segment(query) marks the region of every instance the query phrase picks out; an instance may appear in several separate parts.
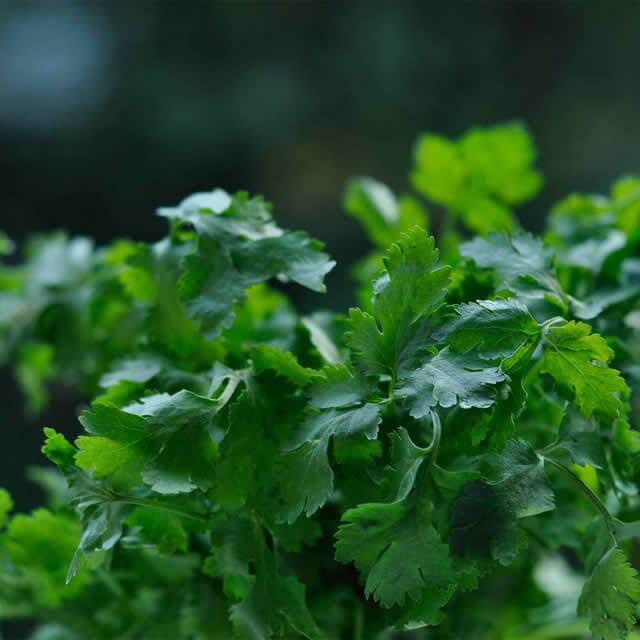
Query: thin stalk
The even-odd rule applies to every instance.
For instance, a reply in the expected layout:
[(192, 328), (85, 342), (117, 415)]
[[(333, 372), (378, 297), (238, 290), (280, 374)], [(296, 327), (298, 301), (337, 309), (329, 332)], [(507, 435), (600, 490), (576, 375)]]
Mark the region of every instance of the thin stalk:
[(553, 325), (558, 323), (561, 322), (566, 322), (566, 319), (560, 316), (555, 316), (539, 325), (543, 330), (547, 329)]
[(560, 444), (557, 440), (544, 447), (536, 452), (540, 455), (541, 455), (546, 458), (547, 455), (559, 448)]
[(364, 614), (362, 604), (360, 601), (356, 601), (354, 617), (354, 621), (353, 640), (364, 640)]
[(127, 496), (122, 496), (118, 494), (111, 494), (111, 501), (143, 507), (154, 508), (152, 509), (162, 510), (187, 518), (201, 521), (202, 522), (208, 523), (209, 519), (205, 517), (187, 512), (177, 508), (159, 503), (151, 499), (143, 498), (138, 498)]
[(441, 422), (438, 414), (435, 410), (431, 410), (430, 413), (434, 432), (432, 441), (428, 448), (431, 451), (430, 464), (435, 465), (437, 461), (441, 439)]
[(614, 522), (614, 518), (601, 500), (581, 479), (562, 463), (551, 457), (542, 455), (543, 459), (559, 469), (565, 472), (583, 492), (597, 509), (600, 513), (604, 521), (608, 531), (615, 542), (616, 538)]

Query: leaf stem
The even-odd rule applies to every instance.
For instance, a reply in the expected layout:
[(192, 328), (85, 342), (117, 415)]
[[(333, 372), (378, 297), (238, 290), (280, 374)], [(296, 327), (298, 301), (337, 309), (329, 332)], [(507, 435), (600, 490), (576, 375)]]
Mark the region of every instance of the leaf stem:
[(209, 519), (203, 516), (190, 513), (181, 509), (159, 503), (152, 499), (144, 498), (139, 498), (128, 496), (124, 496), (113, 493), (111, 495), (111, 501), (143, 507), (146, 507), (169, 512), (179, 516), (196, 520), (203, 522), (208, 523)]
[(547, 320), (541, 324), (540, 323), (540, 327), (544, 330), (550, 328), (551, 326), (560, 322), (566, 322), (565, 318), (561, 316), (556, 316)]
[(554, 458), (545, 455), (541, 455), (544, 461), (548, 462), (557, 468), (565, 472), (582, 491), (599, 511), (604, 521), (608, 531), (615, 542), (616, 541), (615, 526), (615, 519), (598, 496), (574, 473), (562, 463)]
[(431, 452), (430, 462), (431, 466), (436, 464), (440, 446), (442, 429), (441, 428), (441, 422), (437, 411), (431, 409), (430, 414), (433, 426), (433, 439), (428, 448)]
[(353, 640), (364, 640), (364, 614), (362, 604), (359, 600), (356, 603), (354, 615), (354, 623)]

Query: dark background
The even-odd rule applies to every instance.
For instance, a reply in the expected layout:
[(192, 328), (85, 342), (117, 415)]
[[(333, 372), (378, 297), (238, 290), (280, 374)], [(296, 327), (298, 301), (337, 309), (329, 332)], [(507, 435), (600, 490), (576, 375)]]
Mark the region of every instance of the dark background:
[[(105, 2), (0, 2), (0, 224), (19, 244), (32, 232), (61, 228), (95, 237), (100, 244), (122, 236), (151, 241), (163, 235), (166, 224), (152, 214), (157, 205), (172, 205), (191, 192), (219, 186), (262, 193), (275, 203), (276, 218), (284, 227), (304, 229), (325, 241), (340, 265), (328, 279), (330, 294), (321, 302), (340, 311), (353, 302), (347, 266), (368, 249), (365, 237), (354, 222), (342, 214), (340, 203), (344, 181), (353, 174), (370, 174), (401, 190), (406, 189), (413, 142), (419, 132), (429, 130), (455, 136), (469, 127), (520, 118), (529, 125), (538, 143), (546, 185), (539, 199), (523, 211), (524, 227), (538, 231), (550, 204), (571, 190), (604, 191), (615, 176), (640, 169), (640, 1), (577, 2), (339, 2), (331, 5), (301, 2), (164, 3), (138, 0)], [(8, 370), (0, 371), (0, 485), (13, 491), (19, 509), (30, 509), (42, 501), (39, 491), (24, 481), (24, 465), (45, 462), (39, 452), (44, 424), (73, 434), (78, 397), (55, 393), (50, 410), (38, 417), (25, 416), (22, 398)], [(320, 303), (316, 297), (295, 300), (303, 308)]]

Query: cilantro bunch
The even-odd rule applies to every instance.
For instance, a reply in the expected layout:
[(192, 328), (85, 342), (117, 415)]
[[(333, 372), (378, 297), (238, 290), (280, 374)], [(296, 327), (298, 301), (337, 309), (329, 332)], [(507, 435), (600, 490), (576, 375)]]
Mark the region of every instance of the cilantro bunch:
[[(532, 198), (542, 185), (534, 146), (524, 126), (513, 123), (469, 131), (456, 141), (426, 133), (417, 142), (411, 181), (417, 193), (398, 197), (373, 178), (355, 178), (346, 186), (345, 209), (362, 222), (376, 248), (353, 268), (361, 306), (344, 315), (322, 310), (301, 316), (274, 281), (291, 282), (320, 293), (334, 263), (317, 240), (276, 226), (268, 202), (245, 193), (201, 192), (157, 213), (168, 220), (169, 235), (153, 245), (122, 241), (96, 249), (90, 239), (57, 234), (33, 238), (20, 262), (0, 266), (0, 358), (13, 362), (31, 412), (45, 407), (52, 381), (76, 385), (92, 403), (78, 415), (84, 431), (72, 442), (48, 426), (43, 452), (55, 466), (31, 469), (30, 476), (48, 495), (48, 507), (13, 516), (11, 496), (0, 489), (0, 619), (37, 618), (41, 624), (32, 639), (292, 639), (325, 640), (586, 638), (614, 640), (632, 636), (640, 594), (640, 580), (630, 562), (634, 539), (640, 535), (640, 441), (635, 400), (640, 377), (640, 178), (623, 177), (606, 196), (573, 194), (552, 208), (543, 239), (520, 230), (513, 208)], [(440, 253), (429, 231), (430, 211), (438, 211)], [(0, 235), (0, 253), (11, 253), (13, 244)]]

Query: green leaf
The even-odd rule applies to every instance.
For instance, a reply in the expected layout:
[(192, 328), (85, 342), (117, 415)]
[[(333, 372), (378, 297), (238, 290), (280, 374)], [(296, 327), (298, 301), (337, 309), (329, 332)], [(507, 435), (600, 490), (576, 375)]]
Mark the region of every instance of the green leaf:
[(565, 307), (567, 297), (557, 280), (552, 265), (553, 249), (544, 246), (541, 240), (527, 233), (520, 232), (511, 236), (501, 233), (491, 233), (485, 238), (476, 237), (471, 241), (462, 244), (459, 249), (462, 255), (473, 260), (481, 268), (494, 269), (497, 277), (497, 288), (510, 290), (522, 297), (529, 307), (534, 303), (546, 299), (552, 300), (557, 306)]
[(247, 195), (242, 193), (231, 196), (219, 189), (209, 193), (195, 193), (175, 208), (161, 208), (158, 214), (193, 225), (198, 233), (195, 251), (185, 258), (183, 274), (180, 281), (182, 295), (186, 302), (188, 314), (199, 321), (207, 338), (215, 338), (225, 327), (230, 327), (234, 317), (233, 304), (246, 299), (245, 291), (249, 286), (277, 277), (282, 280), (291, 280), (314, 291), (322, 292), (326, 290), (323, 279), (335, 264), (322, 250), (323, 244), (311, 239), (304, 233), (283, 231), (272, 221), (269, 205), (260, 198), (249, 199)]
[(583, 466), (588, 464), (597, 469), (604, 469), (607, 465), (598, 426), (593, 419), (587, 420), (579, 414), (571, 412), (567, 412), (563, 421), (560, 426), (557, 441), (552, 448), (565, 450), (573, 463)]
[(236, 547), (232, 543), (228, 543), (213, 549), (207, 558), (203, 567), (203, 572), (209, 576), (223, 579), (224, 594), (235, 600), (240, 600), (246, 597), (254, 583), (255, 577), (249, 572), (249, 564), (238, 556)]
[(189, 492), (197, 488), (206, 489), (212, 485), (212, 465), (217, 455), (217, 448), (208, 431), (211, 421), (216, 410), (216, 401), (184, 390), (173, 395), (159, 394), (143, 398), (140, 403), (130, 405), (123, 410), (95, 403), (91, 411), (85, 411), (79, 419), (90, 436), (80, 436), (75, 442), (80, 450), (76, 456), (77, 465), (86, 470), (93, 470), (96, 478), (110, 476), (117, 485), (126, 488), (142, 480), (159, 493), (169, 494)]
[(637, 176), (625, 176), (614, 183), (612, 190), (612, 196), (614, 203), (614, 210), (616, 213), (618, 226), (629, 234), (638, 228), (640, 221), (640, 178)]
[(44, 432), (46, 436), (45, 443), (42, 448), (42, 452), (53, 462), (61, 468), (70, 467), (74, 467), (74, 459), (77, 451), (67, 440), (63, 435), (58, 433), (52, 428), (45, 427)]
[(322, 312), (319, 312), (300, 319), (301, 325), (308, 331), (311, 343), (326, 362), (331, 365), (338, 365), (341, 361), (341, 357), (336, 345), (323, 326), (323, 319)]
[(514, 298), (479, 301), (457, 305), (455, 309), (458, 317), (443, 327), (441, 334), (437, 337), (448, 342), (455, 351), (466, 352), (475, 348), (482, 359), (492, 360), (509, 357), (514, 354), (527, 343), (536, 343), (540, 336), (541, 328), (522, 303)]
[(558, 259), (559, 264), (582, 268), (596, 274), (600, 273), (605, 260), (612, 254), (625, 247), (627, 240), (626, 234), (618, 230), (610, 229), (604, 233), (600, 233), (598, 237), (591, 237), (581, 242), (572, 244), (565, 252), (559, 252)]
[(391, 443), (390, 465), (385, 468), (385, 474), (383, 486), (383, 493), (390, 501), (397, 502), (404, 500), (409, 494), (414, 486), (418, 472), (429, 449), (419, 447), (413, 443), (407, 430), (401, 427), (389, 435)]
[(145, 540), (155, 544), (162, 553), (172, 553), (177, 550), (186, 551), (188, 544), (188, 535), (182, 524), (180, 518), (166, 511), (145, 507), (138, 507), (130, 515), (125, 522), (131, 527), (139, 527)]
[(329, 463), (328, 452), (329, 441), (332, 436), (339, 437), (362, 433), (371, 440), (376, 438), (381, 420), (379, 413), (380, 409), (376, 404), (369, 403), (360, 407), (348, 409), (331, 409), (309, 416), (301, 426), (293, 440), (286, 447), (281, 462), (281, 490), (283, 501), (280, 518), (290, 524), (304, 511), (308, 517), (322, 507), (333, 488), (333, 473)]
[(438, 405), (445, 408), (457, 405), (464, 409), (473, 407), (488, 408), (494, 403), (496, 396), (496, 385), (508, 378), (499, 367), (490, 366), (470, 354), (456, 354), (446, 347), (421, 367), (409, 375), (398, 387), (397, 396), (406, 399), (411, 415), (416, 418), (423, 418), (434, 407)]
[(15, 245), (6, 233), (0, 230), (0, 256), (4, 256), (12, 254), (15, 249)]
[(629, 389), (617, 370), (606, 367), (606, 363), (614, 356), (613, 350), (609, 348), (603, 338), (596, 334), (591, 334), (591, 328), (584, 323), (572, 321), (563, 326), (550, 328), (545, 338), (543, 372), (549, 373), (561, 386), (574, 390), (576, 403), (585, 416), (589, 417), (594, 413), (605, 420), (612, 421), (624, 412), (623, 404), (619, 396), (620, 393), (627, 393)]
[[(249, 580), (252, 584), (249, 593), (238, 603), (233, 605), (230, 610), (230, 618), (234, 628), (234, 640), (268, 640), (273, 637), (294, 633), (309, 640), (324, 640), (306, 604), (305, 597), (305, 586), (294, 577), (283, 577), (279, 573), (275, 556), (267, 546), (262, 532), (254, 523), (253, 531), (250, 535), (251, 543), (244, 551), (255, 568), (255, 576), (250, 576)], [(233, 571), (237, 577), (239, 569), (236, 558), (232, 567)], [(246, 585), (242, 584), (240, 588), (244, 590)]]
[(391, 190), (385, 185), (371, 178), (365, 177), (351, 179), (347, 184), (343, 204), (346, 211), (361, 222), (373, 242), (385, 250), (394, 239), (392, 230), (399, 220), (399, 208), (397, 200)]
[(410, 177), (416, 189), (432, 200), (449, 207), (453, 214), (461, 217), (466, 225), (477, 233), (485, 234), (493, 230), (512, 231), (516, 225), (510, 206), (521, 203), (533, 197), (543, 184), (541, 174), (531, 166), (536, 154), (533, 142), (526, 129), (520, 123), (508, 123), (492, 127), (472, 129), (455, 142), (430, 134), (421, 136), (416, 146), (415, 157), (415, 168)]
[(522, 539), (516, 523), (518, 519), (543, 513), (554, 508), (554, 497), (546, 482), (542, 460), (526, 442), (510, 440), (501, 454), (492, 454), (487, 457), (486, 463), (488, 468), (484, 471), (485, 480), (475, 480), (466, 486), (462, 494), (455, 502), (452, 514), (450, 542), (453, 550), (459, 554), (469, 553), (481, 557), (489, 556), (506, 566), (512, 562), (522, 545)]
[(489, 483), (498, 493), (505, 508), (514, 514), (516, 518), (523, 518), (539, 514), (554, 508), (554, 498), (553, 493), (547, 485), (544, 473), (544, 460), (536, 454), (530, 445), (522, 440), (510, 440), (501, 454), (491, 454), (487, 460), (491, 468)]
[(536, 150), (530, 134), (522, 124), (516, 122), (496, 126), (484, 129), (476, 128), (470, 130), (462, 137), (459, 143), (461, 154), (474, 182), (484, 190), (495, 195), (507, 204), (517, 204), (527, 201), (536, 195), (542, 185), (542, 175), (530, 166), (536, 158)]
[(89, 580), (89, 576), (84, 572), (73, 585), (65, 585), (65, 578), (68, 568), (81, 535), (81, 528), (78, 522), (74, 519), (62, 514), (54, 514), (45, 509), (37, 509), (30, 515), (18, 514), (11, 519), (7, 529), (7, 549), (11, 560), (32, 585), (33, 596), (40, 605), (46, 607), (60, 607), (64, 600), (72, 599), (78, 595)]
[(429, 592), (448, 587), (455, 582), (447, 545), (443, 544), (430, 522), (423, 522), (402, 503), (378, 504), (362, 504), (343, 515), (343, 522), (336, 535), (336, 560), (346, 563), (353, 561), (361, 574), (366, 577), (365, 592), (367, 597), (371, 596), (385, 607), (404, 604), (407, 596), (415, 600), (420, 597), (425, 589)]
[(123, 358), (116, 362), (109, 371), (102, 376), (99, 383), (101, 387), (106, 388), (114, 386), (122, 381), (126, 381), (140, 383), (148, 382), (167, 366), (163, 358), (153, 354), (140, 354), (134, 357)]
[(398, 200), (387, 186), (371, 178), (365, 177), (351, 179), (347, 185), (343, 202), (343, 206), (348, 213), (360, 221), (374, 244), (385, 250), (394, 241), (400, 239), (400, 234), (409, 230), (415, 226), (426, 227), (427, 215), (419, 201), (409, 196), (405, 196)]
[(347, 367), (343, 365), (337, 365), (333, 367), (326, 367), (315, 377), (309, 390), (311, 406), (319, 409), (343, 407), (361, 402), (371, 388), (363, 378), (353, 376)]
[[(229, 428), (220, 446), (220, 458), (216, 463), (214, 473), (213, 499), (225, 509), (232, 511), (252, 502), (255, 493), (266, 488), (269, 482), (273, 482), (273, 461), (277, 453), (277, 447), (268, 437), (270, 422), (276, 419), (269, 410), (251, 401), (245, 392), (231, 405), (229, 415)], [(260, 451), (260, 456), (256, 456), (256, 451)]]
[(185, 257), (183, 265), (184, 270), (179, 282), (181, 296), (186, 302), (187, 315), (199, 320), (206, 337), (212, 339), (218, 336), (223, 329), (231, 326), (234, 318), (233, 305), (246, 299), (245, 289), (259, 280), (250, 280), (237, 271), (223, 248), (213, 239), (204, 236), (199, 238), (197, 251)]
[(47, 405), (49, 395), (47, 388), (47, 384), (55, 375), (54, 358), (54, 351), (52, 345), (45, 343), (30, 343), (23, 346), (18, 355), (18, 362), (16, 368), (16, 374), (19, 382), (28, 400), (30, 410), (37, 413)]
[(615, 546), (605, 554), (585, 583), (578, 604), (578, 615), (590, 618), (590, 627), (594, 640), (623, 640), (636, 622), (636, 608), (640, 598), (640, 581), (636, 572), (627, 561), (623, 552)]
[(273, 370), (278, 374), (288, 379), (296, 385), (301, 387), (305, 386), (314, 375), (315, 371), (309, 368), (303, 367), (292, 353), (283, 351), (282, 349), (269, 345), (262, 344), (254, 347), (251, 351), (251, 356), (255, 373), (259, 374), (267, 370)]
[(7, 521), (7, 517), (8, 513), (12, 510), (13, 506), (13, 502), (9, 493), (4, 489), (0, 488), (0, 529), (2, 529)]
[(354, 360), (366, 373), (374, 375), (387, 374), (395, 376), (407, 357), (413, 354), (413, 348), (406, 352), (416, 334), (421, 328), (419, 320), (436, 308), (444, 297), (449, 279), (450, 267), (437, 267), (438, 254), (433, 237), (428, 236), (426, 232), (415, 227), (390, 248), (385, 257), (385, 273), (375, 284), (374, 308), (375, 317), (354, 308), (350, 311), (352, 330), (349, 343), (354, 351)]
[(464, 160), (456, 144), (440, 136), (428, 134), (420, 137), (415, 148), (415, 169), (411, 175), (412, 182), (416, 189), (435, 202), (447, 205), (453, 205), (463, 188), (467, 172)]

